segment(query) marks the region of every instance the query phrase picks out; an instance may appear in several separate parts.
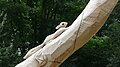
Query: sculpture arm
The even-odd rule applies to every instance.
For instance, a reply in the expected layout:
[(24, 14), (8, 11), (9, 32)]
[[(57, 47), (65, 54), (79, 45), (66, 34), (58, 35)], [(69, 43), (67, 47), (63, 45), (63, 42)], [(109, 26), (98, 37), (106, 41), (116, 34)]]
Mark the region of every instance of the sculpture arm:
[(42, 45), (43, 44), (39, 45), (29, 50), (25, 56), (24, 55), (23, 59), (26, 59), (35, 53), (43, 47)]

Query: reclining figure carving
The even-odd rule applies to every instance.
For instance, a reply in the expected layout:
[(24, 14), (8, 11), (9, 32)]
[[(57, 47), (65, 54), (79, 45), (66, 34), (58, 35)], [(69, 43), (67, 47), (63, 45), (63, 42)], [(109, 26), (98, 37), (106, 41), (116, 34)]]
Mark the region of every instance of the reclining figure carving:
[(29, 50), (25, 56), (22, 58), (26, 59), (35, 53), (42, 48), (47, 44), (49, 43), (60, 35), (66, 30), (69, 28), (67, 27), (66, 27), (68, 23), (66, 22), (62, 22), (56, 27), (57, 31), (56, 32), (52, 34), (47, 36), (42, 44), (37, 46), (38, 47), (35, 47)]

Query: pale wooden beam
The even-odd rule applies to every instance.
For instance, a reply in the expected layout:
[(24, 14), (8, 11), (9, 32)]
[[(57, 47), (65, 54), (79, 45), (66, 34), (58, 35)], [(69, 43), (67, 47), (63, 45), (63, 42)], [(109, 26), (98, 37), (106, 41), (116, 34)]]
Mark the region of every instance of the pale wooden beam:
[(62, 63), (72, 54), (77, 50), (83, 46), (97, 31), (101, 28), (109, 16), (116, 4), (117, 4), (118, 0), (90, 0), (90, 1), (86, 7), (83, 11), (77, 18), (70, 27), (59, 36), (50, 42), (51, 43), (46, 44), (43, 48), (39, 50), (34, 54), (29, 57), (25, 60), (17, 65), (15, 66), (18, 67), (57, 67)]

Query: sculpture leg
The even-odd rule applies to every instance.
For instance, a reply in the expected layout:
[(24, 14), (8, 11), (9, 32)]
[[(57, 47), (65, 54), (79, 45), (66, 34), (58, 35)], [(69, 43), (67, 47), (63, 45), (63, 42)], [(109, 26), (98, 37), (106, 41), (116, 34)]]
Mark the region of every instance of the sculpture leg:
[(41, 45), (37, 45), (39, 46), (33, 48), (29, 50), (25, 56), (22, 58), (26, 59), (35, 53), (42, 48), (43, 48), (44, 45), (42, 43)]
[(49, 43), (52, 38), (52, 35), (48, 35), (50, 36), (47, 36), (42, 44), (37, 46), (38, 47), (35, 47), (29, 50), (25, 56), (22, 58), (26, 59), (35, 53), (46, 45), (46, 43)]

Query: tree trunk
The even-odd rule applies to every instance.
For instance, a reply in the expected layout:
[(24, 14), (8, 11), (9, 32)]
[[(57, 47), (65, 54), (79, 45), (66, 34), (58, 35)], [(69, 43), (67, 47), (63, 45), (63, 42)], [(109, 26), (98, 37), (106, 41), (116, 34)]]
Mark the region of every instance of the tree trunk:
[(97, 31), (101, 28), (109, 16), (116, 4), (117, 4), (118, 0), (90, 0), (90, 1), (86, 7), (83, 11), (77, 18), (69, 28), (58, 37), (48, 44), (31, 56), (22, 62), (15, 66), (18, 67), (57, 67), (63, 62), (72, 54), (77, 50), (83, 46)]

